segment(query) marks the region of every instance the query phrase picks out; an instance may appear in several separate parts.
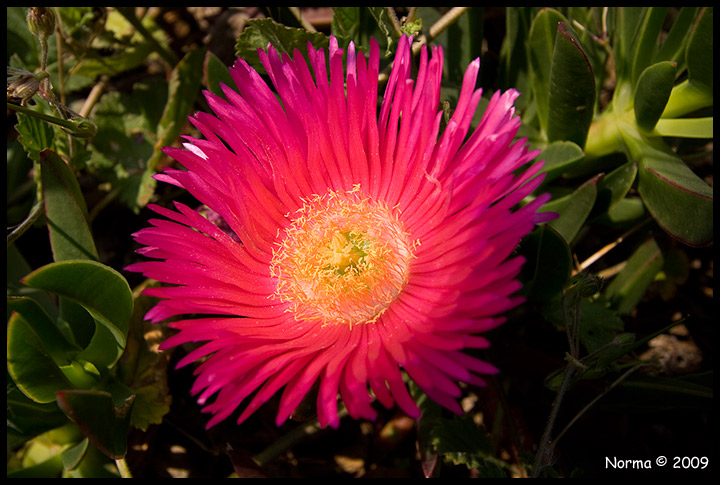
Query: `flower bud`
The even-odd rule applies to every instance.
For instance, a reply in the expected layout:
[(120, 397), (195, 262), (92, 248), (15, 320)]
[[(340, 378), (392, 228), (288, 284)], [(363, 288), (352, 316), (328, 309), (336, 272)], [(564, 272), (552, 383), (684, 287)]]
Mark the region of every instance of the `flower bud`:
[(51, 7), (31, 7), (28, 12), (27, 17), (27, 21), (29, 29), (34, 35), (42, 39), (51, 35), (55, 32), (56, 22), (56, 17)]
[(21, 105), (25, 105), (26, 102), (36, 94), (40, 87), (41, 80), (48, 77), (48, 72), (42, 72), (38, 74), (34, 74), (25, 70), (7, 67), (7, 99), (19, 99)]

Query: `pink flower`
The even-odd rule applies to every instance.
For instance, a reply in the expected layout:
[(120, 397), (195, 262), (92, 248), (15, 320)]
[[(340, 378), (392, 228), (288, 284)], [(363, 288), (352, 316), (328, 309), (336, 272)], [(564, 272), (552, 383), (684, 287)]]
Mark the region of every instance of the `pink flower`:
[(406, 387), (403, 370), (431, 399), (459, 414), (460, 382), (483, 386), (481, 375), (498, 371), (465, 351), (489, 346), (482, 334), (504, 322), (501, 314), (519, 304), (517, 275), (524, 261), (511, 254), (522, 237), (547, 218), (536, 212), (548, 197), (541, 197), (513, 211), (541, 183), (540, 163), (530, 164), (537, 153), (529, 153), (524, 141), (513, 143), (520, 121), (514, 114), (515, 90), (493, 95), (478, 127), (467, 137), (482, 92), (475, 89), (480, 61), (473, 62), (466, 71), (457, 107), (445, 128), (439, 108), (443, 50), (421, 51), (416, 79), (411, 78), (411, 38), (401, 38), (379, 113), (377, 109), (379, 49), (373, 41), (368, 60), (350, 44), (345, 67), (336, 40), (331, 37), (327, 73), (325, 51), (309, 48), (308, 63), (296, 52), (293, 60), (271, 48), (259, 54), (276, 92), (241, 58), (230, 70), (239, 91), (223, 86), (226, 99), (207, 93), (207, 100), (216, 116), (199, 112), (191, 120), (205, 139), (188, 138), (184, 149), (165, 149), (187, 170), (169, 170), (156, 178), (184, 188), (222, 220), (222, 227), (199, 211), (176, 202), (175, 210), (153, 207), (163, 217), (135, 234), (143, 255), (156, 260), (137, 263), (127, 268), (171, 285), (146, 291), (162, 300), (146, 316), (154, 322), (185, 314), (171, 325), (180, 332), (163, 342), (164, 350), (189, 342), (204, 342), (180, 361), (180, 367), (200, 360), (193, 389), (205, 411), (214, 414), (207, 427), (226, 419), (241, 405), (240, 423), (282, 389), (276, 423), (285, 421), (316, 383), (319, 424), (338, 427), (338, 395), (353, 418), (375, 418), (374, 399), (388, 407), (396, 405), (413, 418), (421, 413)]

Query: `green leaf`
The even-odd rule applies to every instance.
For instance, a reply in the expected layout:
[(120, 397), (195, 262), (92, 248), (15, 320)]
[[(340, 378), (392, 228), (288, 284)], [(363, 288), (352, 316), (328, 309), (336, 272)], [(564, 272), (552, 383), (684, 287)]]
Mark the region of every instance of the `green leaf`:
[(622, 84), (629, 83), (633, 86), (632, 77), (636, 55), (636, 50), (639, 43), (639, 37), (641, 30), (642, 23), (646, 17), (647, 11), (647, 7), (621, 7), (610, 10), (614, 13), (615, 27), (613, 38), (615, 69), (618, 82)]
[(532, 70), (532, 77), (533, 95), (536, 101), (541, 130), (547, 131), (549, 111), (549, 90), (551, 79), (551, 71), (559, 23), (567, 23), (567, 19), (557, 11), (546, 7), (534, 17), (530, 29), (528, 41), (528, 57)]
[(649, 132), (653, 129), (660, 118), (664, 110), (674, 85), (676, 73), (676, 65), (668, 61), (664, 61), (650, 66), (644, 70), (639, 79), (636, 88), (634, 100), (634, 108), (637, 124), (641, 131)]
[(235, 85), (229, 71), (229, 67), (212, 52), (208, 51), (205, 57), (203, 75), (204, 73), (203, 82), (206, 88), (211, 92), (216, 95), (224, 98), (224, 94), (220, 86), (221, 83), (231, 87)]
[(103, 75), (114, 76), (143, 65), (154, 50), (149, 44), (140, 44), (138, 45), (118, 50), (112, 55), (104, 57), (85, 59), (78, 63), (73, 72), (73, 76), (81, 76), (93, 79)]
[(55, 153), (49, 150), (44, 150), (40, 155), (41, 162), (42, 186), (45, 209), (51, 244), (55, 261), (74, 259), (85, 259), (98, 260), (99, 258), (90, 229), (87, 222), (87, 208), (80, 188), (74, 174), (65, 162)]
[(599, 184), (598, 191), (598, 197), (596, 209), (602, 211), (609, 210), (614, 206), (624, 200), (632, 186), (636, 178), (637, 172), (637, 167), (636, 163), (629, 161), (618, 167), (608, 174), (603, 177)]
[(39, 435), (68, 423), (67, 417), (59, 410), (55, 402), (41, 403), (36, 402), (19, 390), (11, 378), (8, 378), (6, 399), (7, 409), (7, 439), (6, 443), (8, 450), (16, 448), (25, 442)]
[(113, 269), (96, 262), (83, 260), (75, 260), (52, 263), (41, 268), (28, 275), (23, 281), (27, 286), (45, 290), (66, 298), (82, 306), (95, 320), (95, 333), (87, 347), (76, 358), (91, 362), (99, 369), (110, 367), (115, 363), (122, 353), (126, 343), (129, 321), (133, 305), (131, 291), (125, 279)]
[(83, 432), (98, 449), (111, 458), (116, 459), (123, 458), (127, 451), (127, 435), (129, 427), (130, 414), (133, 398), (129, 399), (120, 405), (116, 406), (110, 393), (102, 391), (90, 390), (72, 390), (59, 392), (57, 396), (58, 405), (68, 417), (80, 427)]
[(663, 266), (663, 256), (661, 251), (654, 239), (650, 239), (638, 248), (628, 260), (624, 268), (607, 287), (604, 293), (605, 297), (610, 301), (613, 308), (620, 314), (627, 314), (641, 301), (647, 289)]
[(575, 143), (568, 141), (555, 141), (545, 147), (537, 159), (545, 161), (541, 172), (546, 174), (543, 183), (545, 184), (557, 178), (575, 166), (583, 160), (585, 156), (582, 149)]
[(696, 85), (700, 85), (711, 92), (713, 89), (713, 66), (714, 62), (713, 47), (713, 7), (705, 7), (701, 13), (687, 45), (686, 57), (689, 81)]
[(13, 313), (7, 325), (7, 365), (8, 371), (16, 385), (24, 394), (37, 403), (46, 403), (53, 402), (58, 391), (74, 387), (63, 373), (46, 349), (42, 337), (30, 322), (21, 313)]
[(316, 48), (328, 46), (328, 39), (324, 34), (317, 32), (310, 32), (300, 29), (288, 27), (269, 19), (253, 19), (248, 21), (247, 25), (238, 38), (236, 45), (236, 55), (243, 58), (260, 73), (265, 72), (261, 64), (257, 53), (258, 49), (267, 49), (268, 44), (272, 44), (280, 54), (286, 53), (293, 58), (296, 48), (304, 57), (307, 53), (308, 41)]
[(621, 224), (636, 221), (647, 214), (645, 206), (639, 197), (628, 197), (623, 199), (622, 199), (608, 209), (607, 214), (607, 221), (611, 224)]
[[(40, 161), (40, 152), (54, 145), (55, 132), (53, 128), (47, 123), (33, 116), (27, 115), (19, 112), (17, 115), (18, 122), (15, 128), (19, 135), (19, 140), (27, 154), (29, 158), (37, 162)], [(47, 104), (41, 101), (36, 109), (42, 112), (41, 107)]]
[(628, 60), (632, 66), (629, 81), (631, 85), (635, 85), (640, 77), (641, 73), (647, 68), (657, 49), (658, 41), (668, 9), (668, 7), (649, 7), (640, 18), (637, 25), (637, 29), (632, 38), (632, 49)]
[(702, 118), (688, 118), (670, 119), (664, 118), (659, 120), (655, 128), (654, 134), (666, 137), (680, 137), (687, 138), (710, 139), (714, 138), (713, 123), (713, 117), (704, 117)]
[(589, 128), (594, 114), (595, 92), (595, 81), (592, 69), (580, 43), (568, 25), (561, 22), (558, 27), (550, 73), (547, 137), (549, 141), (567, 140), (573, 142), (582, 148), (585, 144)]
[(492, 443), (486, 430), (476, 425), (470, 416), (452, 418), (450, 419), (435, 419), (431, 423), (425, 422), (426, 425), (432, 425), (430, 433), (437, 452), (456, 464), (464, 464), (470, 469), (477, 470), (482, 478), (508, 478), (503, 466), (503, 462), (495, 458)]
[(688, 38), (692, 32), (692, 28), (700, 7), (681, 7), (669, 30), (662, 43), (662, 45), (657, 51), (653, 57), (651, 64), (663, 61), (670, 61), (678, 64), (678, 70), (684, 69), (685, 65), (685, 52)]
[(34, 332), (43, 344), (43, 348), (55, 363), (60, 366), (68, 365), (73, 357), (80, 350), (67, 340), (55, 323), (40, 305), (35, 300), (25, 297), (8, 297), (7, 302), (7, 309), (8, 315), (14, 312), (23, 316), (25, 320), (31, 324)]
[(713, 60), (713, 9), (709, 7), (702, 10), (696, 22), (695, 27), (688, 42), (685, 54), (688, 71), (688, 78), (678, 85), (673, 90), (662, 118), (670, 118), (683, 116), (693, 112), (713, 105)]
[(337, 38), (340, 45), (344, 46), (354, 39), (360, 29), (361, 15), (360, 9), (364, 7), (347, 6), (349, 7), (333, 7), (333, 17), (331, 23), (331, 33)]
[(66, 470), (72, 470), (79, 466), (87, 451), (89, 443), (89, 439), (85, 438), (75, 445), (62, 451), (61, 455), (63, 466)]
[(175, 142), (193, 109), (199, 91), (204, 71), (205, 49), (189, 51), (172, 71), (169, 83), (168, 99), (165, 109), (157, 127), (157, 138), (153, 153), (142, 176), (137, 198), (138, 208), (146, 205), (154, 193), (155, 182), (152, 176), (156, 171), (158, 162), (163, 155), (163, 148)]
[(6, 478), (57, 478), (61, 475), (63, 463), (59, 454), (52, 457), (47, 460), (32, 466), (16, 471), (8, 473)]
[(552, 200), (543, 206), (543, 211), (548, 212), (558, 212), (558, 218), (547, 223), (567, 242), (571, 243), (583, 226), (595, 203), (597, 195), (599, 175), (586, 182), (572, 193), (557, 199)]
[(522, 288), (527, 300), (540, 302), (549, 301), (562, 290), (571, 273), (572, 267), (572, 260), (570, 250), (564, 239), (550, 225), (542, 224), (522, 240), (519, 251), (526, 257), (526, 263), (523, 267), (523, 273), (527, 275), (527, 281)]
[(631, 139), (631, 153), (638, 158), (639, 176), (638, 190), (649, 212), (659, 225), (672, 236), (691, 246), (705, 246), (713, 240), (713, 189), (701, 179), (680, 159), (667, 147), (651, 140), (633, 143)]
[(155, 298), (143, 295), (143, 289), (160, 285), (157, 281), (147, 281), (133, 290), (135, 300), (126, 349), (116, 366), (116, 377), (122, 384), (132, 389), (136, 396), (132, 416), (132, 426), (145, 431), (151, 424), (160, 424), (163, 416), (168, 413), (172, 397), (169, 391), (167, 380), (168, 354), (157, 350), (158, 345), (162, 337), (162, 331), (158, 325), (147, 322), (143, 317), (157, 302)]

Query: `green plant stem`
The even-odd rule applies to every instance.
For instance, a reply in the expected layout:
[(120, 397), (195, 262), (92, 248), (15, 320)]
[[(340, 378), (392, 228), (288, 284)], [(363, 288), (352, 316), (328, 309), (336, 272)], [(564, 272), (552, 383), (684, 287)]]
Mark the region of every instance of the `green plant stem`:
[(10, 247), (14, 242), (17, 239), (28, 229), (32, 226), (37, 219), (44, 213), (44, 203), (41, 201), (36, 204), (36, 205), (26, 219), (18, 226), (7, 237), (7, 247)]
[(583, 415), (596, 403), (605, 396), (618, 385), (642, 366), (638, 365), (631, 368), (619, 377), (603, 392), (594, 398), (576, 414), (573, 418), (556, 437), (554, 440), (553, 446), (557, 446), (557, 444), (564, 435), (577, 420)]
[(561, 404), (575, 370), (571, 363), (566, 368), (561, 386), (556, 395), (547, 423), (540, 441), (533, 466), (532, 473), (532, 478), (538, 478), (541, 472), (551, 461), (554, 449), (554, 444), (551, 438), (552, 432), (559, 410)]
[(306, 31), (313, 32), (317, 31), (313, 25), (309, 22), (307, 20), (303, 15), (299, 7), (287, 7)]
[(7, 102), (7, 108), (11, 109), (20, 113), (37, 118), (46, 122), (60, 126), (64, 129), (71, 135), (85, 137), (91, 133), (86, 130), (94, 131), (98, 130), (91, 121), (84, 118), (75, 120), (68, 120), (41, 113), (17, 104)]
[(423, 45), (433, 40), (444, 31), (458, 20), (470, 7), (454, 7), (450, 10), (434, 23), (428, 30), (427, 35), (419, 38), (419, 42), (413, 45), (413, 53), (417, 53)]
[(133, 478), (132, 474), (129, 468), (125, 459), (126, 458), (116, 459), (116, 465), (120, 474), (121, 478)]

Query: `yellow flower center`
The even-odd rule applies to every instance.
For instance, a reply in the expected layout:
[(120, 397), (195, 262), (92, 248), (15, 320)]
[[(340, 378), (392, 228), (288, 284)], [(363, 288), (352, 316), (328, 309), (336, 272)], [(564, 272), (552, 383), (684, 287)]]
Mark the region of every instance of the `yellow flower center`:
[(352, 324), (375, 322), (398, 295), (407, 281), (414, 246), (410, 244), (409, 238), (395, 212), (383, 204), (363, 197), (358, 185), (352, 191), (342, 192), (330, 191), (323, 196), (313, 196), (297, 211), (297, 215), (280, 240), (278, 250), (274, 252), (271, 267), (272, 274), (278, 281), (275, 296), (284, 302), (290, 302), (290, 310), (298, 320), (317, 320), (325, 324), (345, 323)]

